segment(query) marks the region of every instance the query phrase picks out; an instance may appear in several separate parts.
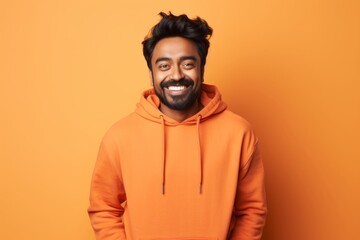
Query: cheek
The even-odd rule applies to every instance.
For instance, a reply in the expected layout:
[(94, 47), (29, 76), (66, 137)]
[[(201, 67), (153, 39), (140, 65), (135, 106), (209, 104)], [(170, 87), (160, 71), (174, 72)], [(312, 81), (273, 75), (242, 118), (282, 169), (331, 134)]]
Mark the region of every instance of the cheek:
[(202, 81), (201, 72), (199, 71), (193, 71), (187, 75), (194, 81), (197, 82), (197, 83)]
[(154, 72), (152, 76), (152, 79), (154, 86), (159, 86), (160, 84), (163, 80), (163, 75), (156, 72)]
[(160, 84), (160, 83), (168, 78), (168, 74), (166, 72), (162, 72), (158, 71), (159, 72), (154, 72), (153, 76), (154, 82)]

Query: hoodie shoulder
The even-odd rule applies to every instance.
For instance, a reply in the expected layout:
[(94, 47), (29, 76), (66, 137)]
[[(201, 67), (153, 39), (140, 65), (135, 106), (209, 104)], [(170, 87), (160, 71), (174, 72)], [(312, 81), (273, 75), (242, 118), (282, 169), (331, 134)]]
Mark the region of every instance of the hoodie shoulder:
[(247, 120), (241, 116), (235, 113), (230, 110), (226, 109), (223, 113), (223, 115), (227, 120), (232, 122), (237, 125), (242, 126), (243, 128), (251, 130), (252, 128), (252, 126), (248, 120)]
[(115, 139), (120, 137), (121, 136), (126, 136), (127, 134), (131, 134), (133, 128), (137, 126), (139, 116), (135, 113), (133, 112), (117, 121), (110, 126), (106, 132), (103, 138), (103, 140), (110, 139)]
[(219, 119), (221, 125), (222, 123), (223, 127), (224, 128), (228, 129), (232, 132), (235, 133), (251, 138), (256, 142), (257, 138), (254, 130), (251, 124), (251, 123), (241, 116), (229, 110), (225, 110), (220, 114), (221, 119)]

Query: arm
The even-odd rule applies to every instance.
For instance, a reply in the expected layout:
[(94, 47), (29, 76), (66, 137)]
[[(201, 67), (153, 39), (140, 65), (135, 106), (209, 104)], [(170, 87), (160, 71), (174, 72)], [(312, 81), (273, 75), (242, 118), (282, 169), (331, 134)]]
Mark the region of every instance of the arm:
[(100, 147), (97, 160), (93, 174), (90, 192), (90, 205), (88, 209), (88, 212), (92, 226), (94, 230), (97, 240), (119, 240), (126, 239), (123, 220), (122, 217), (124, 210), (122, 205), (126, 200), (121, 173), (119, 160), (115, 145), (115, 144), (103, 141)]
[(244, 240), (260, 240), (265, 222), (266, 214), (267, 210), (266, 201), (264, 181), (264, 171), (261, 158), (257, 144), (255, 144), (251, 153), (246, 159), (248, 159), (241, 168), (239, 173), (239, 177), (237, 190), (237, 194), (234, 207), (235, 223), (232, 234), (231, 239)]

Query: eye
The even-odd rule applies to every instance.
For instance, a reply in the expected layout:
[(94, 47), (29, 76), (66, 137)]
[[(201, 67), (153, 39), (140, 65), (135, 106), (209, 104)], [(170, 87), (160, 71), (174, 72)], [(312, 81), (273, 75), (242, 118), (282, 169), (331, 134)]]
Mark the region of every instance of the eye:
[(189, 70), (195, 67), (195, 64), (192, 62), (184, 62), (183, 65), (184, 69)]
[(166, 63), (162, 63), (158, 65), (158, 67), (161, 71), (165, 71), (169, 69), (170, 67), (170, 65)]

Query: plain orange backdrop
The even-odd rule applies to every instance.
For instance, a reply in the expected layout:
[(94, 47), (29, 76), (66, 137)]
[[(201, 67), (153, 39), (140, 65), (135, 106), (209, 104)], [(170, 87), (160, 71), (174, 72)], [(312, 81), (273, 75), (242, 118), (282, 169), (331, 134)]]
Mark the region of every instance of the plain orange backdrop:
[(202, 16), (214, 29), (205, 75), (205, 82), (218, 85), (230, 109), (248, 119), (253, 125), (261, 141), (265, 166), (269, 212), (263, 240), (358, 240), (360, 233), (360, 5), (358, 0), (306, 0), (302, 1), (266, 0), (238, 1), (172, 0), (96, 1), (86, 0), (69, 1), (13, 0), (0, 2), (0, 127), (0, 239), (13, 240), (25, 239), (42, 240), (94, 240), (86, 210), (88, 204), (89, 184), (100, 140), (110, 125), (133, 110), (142, 90), (150, 87), (147, 67), (142, 55), (141, 42), (149, 30), (159, 19), (158, 12), (171, 10), (175, 14), (186, 13), (191, 17)]

